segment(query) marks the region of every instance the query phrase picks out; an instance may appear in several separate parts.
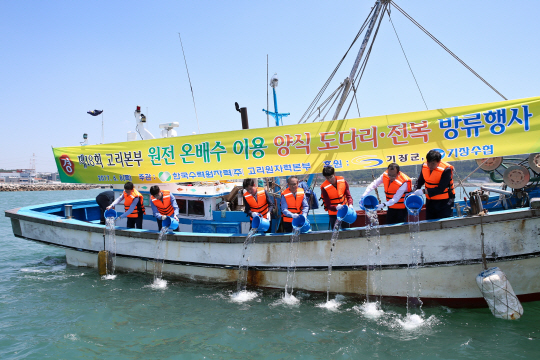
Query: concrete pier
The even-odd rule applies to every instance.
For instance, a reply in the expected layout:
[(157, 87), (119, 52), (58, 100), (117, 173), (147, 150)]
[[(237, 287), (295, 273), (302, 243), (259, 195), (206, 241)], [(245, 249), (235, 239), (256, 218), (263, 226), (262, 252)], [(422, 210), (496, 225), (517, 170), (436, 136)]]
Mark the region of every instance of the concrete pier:
[(85, 190), (97, 188), (109, 188), (109, 185), (87, 184), (67, 184), (63, 183), (57, 184), (11, 184), (5, 183), (0, 185), (0, 192), (19, 191), (42, 191), (65, 190)]

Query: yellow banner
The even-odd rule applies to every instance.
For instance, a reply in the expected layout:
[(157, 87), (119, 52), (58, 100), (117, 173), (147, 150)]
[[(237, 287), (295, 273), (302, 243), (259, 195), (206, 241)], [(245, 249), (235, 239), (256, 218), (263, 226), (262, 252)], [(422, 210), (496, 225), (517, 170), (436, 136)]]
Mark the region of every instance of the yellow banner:
[(331, 165), (338, 171), (347, 171), (386, 167), (392, 161), (402, 166), (423, 163), (426, 153), (433, 148), (440, 151), (445, 161), (453, 161), (536, 152), (540, 152), (540, 97), (392, 115), (265, 128), (88, 146), (63, 147), (53, 149), (61, 180), (70, 183), (122, 183), (128, 181), (136, 183), (157, 183), (219, 180), (298, 175), (320, 173), (325, 165)]

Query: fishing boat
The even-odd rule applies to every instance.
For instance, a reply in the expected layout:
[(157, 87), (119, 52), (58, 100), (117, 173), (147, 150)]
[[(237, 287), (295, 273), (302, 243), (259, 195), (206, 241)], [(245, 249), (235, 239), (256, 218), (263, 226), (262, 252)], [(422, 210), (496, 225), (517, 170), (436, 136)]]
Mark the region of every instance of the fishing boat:
[[(438, 149), (445, 161), (476, 159), (480, 168), (501, 184), (501, 188), (480, 189), (455, 202), (453, 218), (419, 222), (415, 242), (419, 257), (415, 269), (424, 304), (436, 303), (454, 307), (487, 306), (474, 278), (487, 264), (503, 268), (521, 302), (540, 300), (540, 188), (540, 157), (536, 140), (540, 129), (540, 97), (356, 119), (346, 119), (357, 87), (358, 75), (367, 62), (375, 34), (390, 5), (400, 8), (391, 1), (377, 0), (361, 29), (365, 35), (351, 73), (328, 99), (311, 105), (297, 125), (188, 136), (170, 137), (173, 125), (165, 128), (161, 139), (145, 138), (144, 119), (139, 108), (134, 112), (141, 141), (136, 141), (136, 133), (128, 133), (128, 141), (120, 143), (57, 148), (53, 149), (62, 182), (78, 182), (112, 184), (119, 195), (125, 182), (131, 180), (149, 205), (149, 186), (156, 184), (174, 194), (180, 209), (180, 231), (166, 233), (163, 272), (164, 276), (211, 282), (237, 282), (243, 245), (250, 227), (249, 217), (243, 212), (241, 180), (248, 177), (267, 178), (266, 185), (279, 201), (279, 182), (267, 180), (294, 175), (307, 176), (320, 173), (323, 166), (332, 165), (339, 171), (385, 168), (392, 161), (404, 165), (422, 164), (427, 150)], [(373, 247), (372, 228), (366, 226), (364, 211), (357, 211), (358, 217), (351, 229), (340, 231), (333, 259), (331, 235), (326, 214), (309, 214), (312, 231), (300, 235), (296, 268), (296, 288), (316, 292), (331, 292), (364, 296), (379, 295), (384, 299), (402, 301), (408, 297), (411, 265), (411, 236), (409, 224), (385, 225), (384, 212), (379, 213), (379, 256), (376, 263), (369, 255)], [(16, 237), (64, 248), (68, 265), (98, 267), (98, 253), (106, 248), (105, 226), (99, 224), (100, 210), (93, 198), (30, 206), (6, 211)], [(248, 284), (259, 287), (283, 288), (286, 282), (291, 235), (272, 232), (255, 235), (247, 278)], [(116, 270), (121, 271), (152, 272), (159, 232), (148, 206), (142, 229), (128, 229), (121, 220), (116, 227)], [(325, 116), (335, 104), (334, 118), (325, 122)], [(517, 153), (531, 155), (517, 160), (508, 156)], [(332, 282), (328, 282), (329, 263), (332, 267)], [(123, 213), (124, 205), (118, 205), (117, 212)]]

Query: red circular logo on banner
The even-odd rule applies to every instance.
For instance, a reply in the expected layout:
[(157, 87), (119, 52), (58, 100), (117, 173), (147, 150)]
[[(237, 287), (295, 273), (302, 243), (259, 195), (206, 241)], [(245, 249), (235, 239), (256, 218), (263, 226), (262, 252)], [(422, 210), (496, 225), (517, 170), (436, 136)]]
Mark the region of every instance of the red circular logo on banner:
[(70, 156), (63, 154), (65, 155), (60, 156), (59, 160), (61, 166), (64, 171), (68, 176), (72, 176), (74, 174), (75, 168), (74, 164), (69, 157)]

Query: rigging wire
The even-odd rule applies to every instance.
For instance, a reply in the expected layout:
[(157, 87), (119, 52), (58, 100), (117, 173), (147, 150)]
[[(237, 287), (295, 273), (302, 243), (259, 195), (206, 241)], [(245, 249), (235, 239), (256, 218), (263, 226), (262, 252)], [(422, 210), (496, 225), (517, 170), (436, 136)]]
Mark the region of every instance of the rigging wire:
[(389, 10), (388, 15), (391, 24), (393, 28), (398, 41), (403, 53), (410, 70), (416, 84), (421, 96), (426, 108), (426, 110), (429, 110), (418, 83), (411, 66), (409, 62), (401, 42), (398, 35), (395, 27), (391, 18), (391, 15)]
[(309, 117), (313, 114), (313, 112), (304, 120), (307, 114), (311, 112), (324, 93), (326, 89), (329, 85), (337, 71), (345, 59), (351, 49), (364, 30), (367, 25), (370, 18), (375, 8), (376, 7), (372, 7), (372, 8), (366, 19), (349, 47), (346, 52), (321, 89), (300, 119), (298, 123), (306, 122)]
[(191, 91), (193, 101), (195, 112), (197, 122), (198, 130), (199, 135), (200, 133), (200, 129), (198, 117), (195, 102), (194, 95), (191, 82), (188, 68), (184, 50), (181, 38), (181, 34), (179, 33), (178, 32), (180, 41), (184, 59), (187, 73)]
[(402, 9), (393, 1), (389, 2), (407, 18), (415, 25), (433, 40), (453, 57), (472, 73), (476, 76), (489, 87), (500, 96), (505, 100), (508, 99), (504, 96), (496, 89), (489, 83), (462, 60), (443, 44), (439, 40), (423, 27), (414, 19), (407, 13)]
[[(361, 66), (359, 71), (354, 80), (353, 83), (358, 79), (356, 87), (358, 88), (358, 86), (365, 70), (374, 44), (379, 31), (382, 20), (384, 17), (384, 15), (387, 10), (388, 4), (385, 4), (383, 9), (382, 10), (377, 27), (373, 35), (373, 39), (372, 40), (370, 46)], [(352, 104), (353, 99), (351, 99), (351, 101), (343, 118), (344, 120), (347, 116), (350, 108)], [(350, 92), (353, 89), (349, 89), (349, 94)]]

